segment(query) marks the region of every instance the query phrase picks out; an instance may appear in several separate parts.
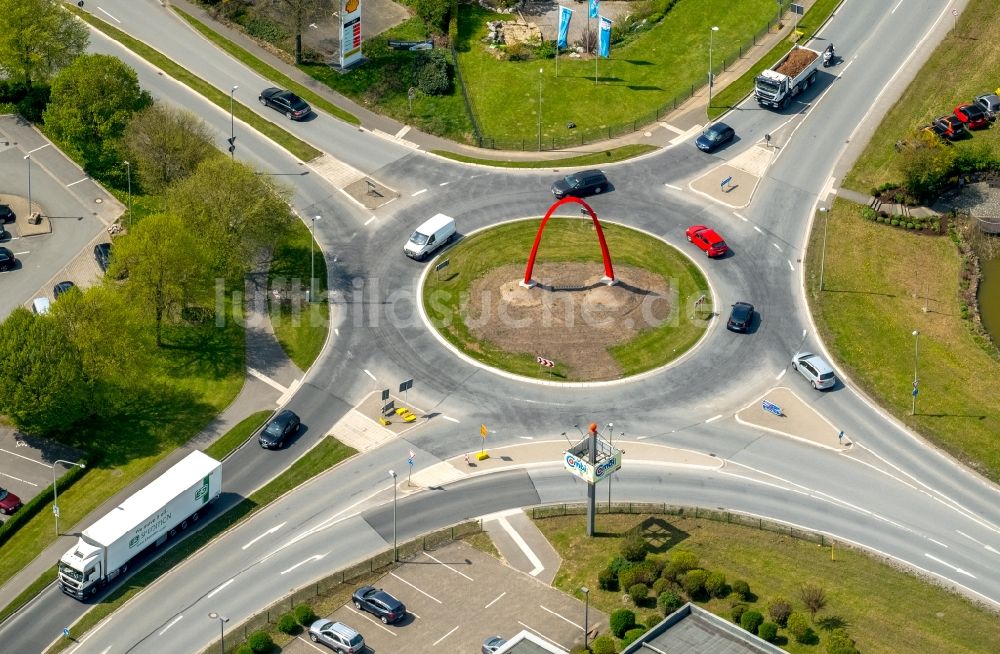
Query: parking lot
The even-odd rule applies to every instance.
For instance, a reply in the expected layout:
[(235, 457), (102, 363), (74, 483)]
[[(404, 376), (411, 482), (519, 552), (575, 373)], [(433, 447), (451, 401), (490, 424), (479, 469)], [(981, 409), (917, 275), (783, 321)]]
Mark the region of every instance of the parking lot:
[[(383, 625), (375, 616), (357, 611), (352, 604), (344, 605), (326, 618), (344, 623), (363, 634), (368, 651), (389, 654), (402, 651), (417, 653), (446, 652), (478, 653), (486, 636), (497, 635), (508, 638), (523, 630), (532, 632), (568, 650), (583, 643), (584, 603), (525, 574), (511, 569), (495, 558), (458, 541), (434, 551), (421, 553), (386, 575), (376, 584), (403, 602), (407, 606), (408, 616), (394, 625)], [(323, 646), (312, 643), (307, 634), (303, 634), (282, 651), (290, 654), (313, 654), (332, 651)], [(591, 630), (607, 628), (607, 616), (590, 607), (588, 623)]]
[(24, 504), (50, 486), (55, 472), (57, 478), (69, 469), (62, 464), (53, 469), (54, 462), (61, 459), (76, 462), (81, 454), (72, 448), (44, 439), (25, 436), (10, 428), (0, 428), (0, 486), (17, 495)]

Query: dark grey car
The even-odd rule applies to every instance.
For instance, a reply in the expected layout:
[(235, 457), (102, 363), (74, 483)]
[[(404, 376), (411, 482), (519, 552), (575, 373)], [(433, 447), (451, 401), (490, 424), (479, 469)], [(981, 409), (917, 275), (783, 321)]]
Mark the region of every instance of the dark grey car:
[(747, 332), (751, 325), (754, 312), (754, 306), (746, 302), (738, 302), (732, 305), (731, 314), (727, 323), (727, 330), (739, 332)]
[(297, 432), (300, 425), (300, 420), (298, 416), (290, 410), (286, 409), (278, 413), (275, 417), (271, 419), (260, 433), (259, 438), (259, 444), (266, 449), (279, 449), (284, 446), (285, 442)]
[(701, 151), (710, 152), (731, 140), (735, 137), (735, 131), (728, 125), (720, 122), (710, 126), (696, 139), (696, 145)]
[(352, 596), (352, 601), (357, 609), (366, 611), (378, 617), (385, 624), (396, 622), (404, 618), (406, 614), (406, 608), (403, 603), (384, 590), (370, 586), (363, 586), (355, 591)]
[(94, 256), (96, 261), (102, 272), (106, 272), (110, 262), (110, 256), (112, 247), (111, 243), (100, 243), (94, 246)]
[(551, 191), (558, 200), (568, 196), (583, 197), (604, 192), (611, 186), (603, 170), (588, 170), (583, 172), (572, 173), (561, 179), (554, 182), (551, 187)]
[(292, 120), (301, 120), (310, 114), (311, 108), (309, 104), (301, 98), (290, 91), (272, 87), (265, 89), (260, 93), (259, 100), (263, 105), (271, 107), (277, 110)]

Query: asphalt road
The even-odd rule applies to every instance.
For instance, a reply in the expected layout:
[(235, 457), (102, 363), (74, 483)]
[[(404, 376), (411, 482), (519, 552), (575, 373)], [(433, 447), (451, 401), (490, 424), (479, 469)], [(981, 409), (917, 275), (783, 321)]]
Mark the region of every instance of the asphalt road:
[[(517, 381), (465, 364), (430, 336), (414, 312), (415, 285), (422, 267), (396, 254), (414, 226), (437, 211), (457, 217), (461, 233), (515, 217), (540, 215), (550, 203), (551, 172), (498, 171), (460, 166), (409, 150), (324, 117), (292, 127), (314, 144), (400, 192), (400, 199), (375, 212), (362, 212), (314, 174), (288, 176), (300, 214), (325, 216), (316, 226), (338, 302), (334, 310), (337, 333), (290, 403), (308, 429), (290, 449), (275, 454), (247, 446), (225, 462), (226, 489), (244, 495), (288, 464), (373, 387), (367, 369), (386, 387), (413, 376), (410, 400), (423, 410), (441, 413), (459, 422), (435, 419), (407, 436), (345, 464), (216, 541), (125, 607), (74, 651), (95, 652), (152, 651), (168, 637), (172, 651), (196, 651), (214, 638), (216, 625), (202, 616), (222, 611), (236, 623), (289, 589), (386, 548), (390, 491), (387, 469), (402, 466), (411, 447), (425, 465), (472, 448), (481, 422), (490, 425), (495, 446), (532, 438), (555, 438), (576, 423), (611, 421), (631, 437), (712, 453), (728, 461), (722, 471), (675, 470), (642, 465), (615, 475), (615, 499), (662, 501), (743, 511), (816, 529), (888, 555), (990, 601), (1000, 603), (1000, 584), (995, 574), (1000, 518), (996, 488), (924, 445), (846, 386), (815, 394), (797, 374), (786, 377), (789, 356), (802, 345), (819, 349), (802, 295), (802, 250), (811, 217), (856, 129), (877, 118), (866, 114), (880, 95), (914, 51), (934, 45), (920, 41), (947, 11), (929, 0), (905, 0), (888, 14), (881, 5), (848, 0), (822, 34), (836, 43), (844, 63), (820, 73), (820, 83), (784, 113), (765, 111), (748, 102), (726, 118), (742, 139), (716, 157), (703, 156), (687, 143), (636, 161), (605, 167), (617, 190), (592, 200), (601, 218), (640, 227), (689, 252), (682, 229), (693, 222), (720, 226), (735, 256), (703, 265), (721, 308), (738, 299), (755, 303), (762, 319), (752, 334), (737, 337), (715, 323), (694, 355), (661, 372), (627, 383), (573, 389)], [(460, 519), (514, 506), (582, 499), (582, 485), (556, 468), (497, 474), (406, 498), (400, 505), (400, 539)], [(156, 3), (109, 0), (101, 4), (124, 28), (223, 88), (264, 83), (163, 15)], [(730, 417), (778, 382), (794, 389), (857, 443), (848, 457), (738, 424)], [(736, 213), (684, 190), (687, 181), (767, 134), (780, 149), (748, 208)], [(0, 629), (0, 638), (34, 652), (86, 606), (50, 591)], [(190, 108), (204, 118), (223, 142), (229, 131), (228, 116), (94, 36), (95, 48), (120, 52), (153, 95)], [(283, 174), (303, 170), (297, 161), (244, 128), (237, 155), (263, 170)]]

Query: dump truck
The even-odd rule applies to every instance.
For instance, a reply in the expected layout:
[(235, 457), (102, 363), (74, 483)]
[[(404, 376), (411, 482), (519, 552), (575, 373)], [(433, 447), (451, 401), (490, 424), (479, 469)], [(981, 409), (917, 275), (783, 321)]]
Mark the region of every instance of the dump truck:
[(817, 70), (822, 61), (822, 53), (796, 44), (791, 50), (771, 68), (760, 73), (755, 80), (755, 95), (760, 106), (784, 109), (792, 98), (809, 87), (815, 80)]
[(130, 561), (148, 547), (161, 545), (169, 538), (198, 520), (205, 508), (218, 497), (221, 491), (221, 464), (202, 452), (194, 451), (83, 531), (76, 544), (60, 558), (58, 578), (63, 592), (80, 600), (90, 597), (114, 579), (126, 572)]

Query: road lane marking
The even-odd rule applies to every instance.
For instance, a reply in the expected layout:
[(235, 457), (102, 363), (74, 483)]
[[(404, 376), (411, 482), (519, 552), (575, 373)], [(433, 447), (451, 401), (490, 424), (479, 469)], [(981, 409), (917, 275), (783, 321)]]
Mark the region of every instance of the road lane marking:
[(986, 550), (996, 554), (1000, 554), (1000, 552), (991, 546), (978, 540), (959, 530), (956, 530), (958, 534), (984, 547)]
[(246, 550), (258, 541), (263, 538), (277, 531), (283, 527), (287, 523), (282, 521), (282, 523), (266, 531), (253, 539), (244, 545), (241, 549)]
[(781, 380), (784, 375), (786, 374), (787, 370), (787, 368), (781, 371), (776, 377), (776, 381), (777, 381)]
[(543, 605), (538, 605), (541, 609), (563, 620), (573, 626), (578, 628), (582, 628), (582, 626), (565, 617), (558, 613), (548, 608)]
[(251, 375), (276, 389), (283, 394), (287, 393), (288, 389), (282, 385), (268, 377), (254, 368), (250, 367), (247, 367), (247, 372)]
[(455, 423), (459, 423), (460, 421), (456, 419), (446, 415), (442, 415), (442, 418), (451, 422)]
[(778, 243), (772, 243), (773, 246), (780, 252), (782, 252), (782, 249)]
[(231, 578), (206, 595), (205, 599), (211, 598), (215, 595), (220, 592), (229, 585), (235, 581), (235, 578)]
[(487, 609), (506, 595), (506, 591), (504, 591), (497, 597), (486, 605), (485, 604), (484, 609)]
[(81, 183), (90, 179), (89, 177), (85, 177), (83, 178), (78, 180), (74, 182), (67, 184), (67, 188), (71, 187), (77, 184)]
[(409, 582), (393, 572), (394, 573), (389, 573), (398, 580), (431, 599), (439, 604), (443, 604), (443, 602)]
[(27, 154), (31, 154), (47, 147), (51, 144), (46, 144), (38, 147), (28, 151)]
[(447, 185), (451, 182), (448, 182), (450, 181), (440, 182), (439, 186), (443, 186), (442, 187)]
[(410, 129), (410, 125), (405, 125), (395, 134), (395, 138), (399, 139), (400, 138), (406, 134)]
[(338, 328), (334, 328), (334, 332), (336, 336), (339, 336), (339, 330)]
[(789, 266), (790, 270), (794, 272), (794, 267), (791, 261), (790, 260), (786, 260)]
[(706, 420), (705, 422), (706, 424), (711, 423), (721, 418), (722, 418), (722, 414), (720, 414)]
[(316, 560), (322, 559), (324, 555), (315, 555), (304, 560), (279, 573), (282, 575), (292, 571), (301, 566)]
[(427, 190), (428, 189), (424, 188), (412, 194), (411, 193), (411, 197), (415, 197), (426, 192)]
[(960, 574), (966, 575), (976, 580), (976, 576), (962, 569), (948, 563), (928, 553), (925, 553), (925, 557), (929, 558), (951, 569)]
[(375, 220), (376, 220), (376, 216), (372, 215), (364, 224), (364, 226), (367, 226), (368, 225)]
[(432, 647), (436, 646), (457, 630), (459, 627), (457, 624), (454, 628), (447, 633), (432, 644)]
[(903, 0), (898, 0), (898, 1), (891, 11), (890, 14), (894, 14), (896, 10), (902, 4)]
[(101, 7), (97, 7), (99, 8), (97, 9), (106, 15), (113, 20), (120, 24), (121, 24), (121, 21), (105, 10)]
[(163, 628), (158, 634), (159, 636), (163, 636), (166, 632), (169, 629), (182, 619), (184, 615), (178, 615)]
[(759, 233), (763, 234), (763, 231), (759, 226), (755, 225), (752, 227)]
[(523, 538), (510, 524), (504, 516), (497, 519), (499, 524), (521, 550), (525, 555), (534, 568), (528, 573), (532, 576), (536, 576), (545, 569), (540, 560)]
[(733, 212), (734, 215), (739, 218), (743, 221), (745, 222), (749, 222), (747, 218), (737, 212)]
[(363, 369), (363, 372), (370, 377), (373, 381), (377, 381), (375, 375), (371, 373), (368, 369)]
[(474, 581), (472, 578), (458, 570), (434, 557), (425, 551), (424, 553), (425, 555), (444, 567), (462, 576), (470, 581)]
[(684, 190), (682, 188), (668, 183), (663, 184), (672, 190), (680, 191)]
[(940, 546), (949, 549), (951, 548), (947, 545), (941, 542), (929, 537), (927, 537), (928, 540)]

